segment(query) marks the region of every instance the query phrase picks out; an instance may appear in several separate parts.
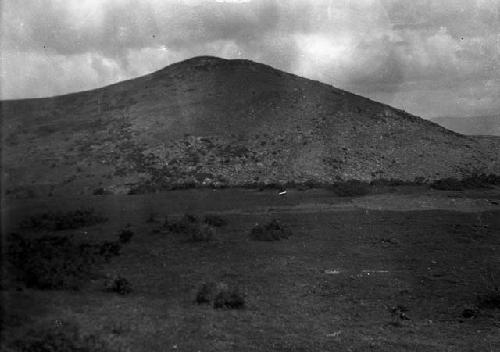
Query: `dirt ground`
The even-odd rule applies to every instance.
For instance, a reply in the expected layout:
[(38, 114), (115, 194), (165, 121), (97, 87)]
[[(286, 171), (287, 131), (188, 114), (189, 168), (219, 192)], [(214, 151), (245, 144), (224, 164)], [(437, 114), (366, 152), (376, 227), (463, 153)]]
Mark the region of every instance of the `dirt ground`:
[[(2, 211), (4, 233), (14, 231), (18, 222), (28, 215), (51, 209), (73, 209), (83, 206), (91, 206), (110, 219), (106, 224), (66, 232), (94, 239), (114, 239), (123, 227), (130, 224), (135, 236), (120, 256), (102, 268), (102, 274), (119, 274), (131, 282), (133, 293), (123, 296), (103, 291), (100, 279), (92, 281), (80, 291), (41, 291), (4, 286), (2, 293), (6, 309), (4, 338), (11, 340), (33, 326), (56, 324), (61, 321), (71, 321), (78, 325), (84, 334), (96, 334), (120, 351), (500, 351), (500, 309), (477, 308), (478, 297), (500, 283), (500, 189), (459, 192), (445, 192), (416, 187), (401, 187), (388, 192), (356, 198), (339, 198), (324, 190), (291, 191), (285, 196), (279, 196), (276, 191), (234, 190), (191, 190), (132, 196), (98, 196), (82, 198), (52, 198), (8, 201)], [(200, 215), (208, 213), (218, 214), (228, 221), (228, 226), (218, 229), (214, 240), (206, 243), (188, 243), (179, 236), (159, 229), (163, 217), (180, 215), (186, 212)], [(194, 301), (197, 290), (202, 282), (220, 282), (239, 287), (245, 296), (246, 307), (240, 310), (214, 309), (209, 305), (198, 305)], [(251, 241), (249, 235), (252, 226), (274, 218), (289, 226), (293, 233), (289, 239), (275, 242)], [(466, 309), (474, 311), (473, 316), (463, 316)], [(152, 214), (157, 222), (146, 222)]]

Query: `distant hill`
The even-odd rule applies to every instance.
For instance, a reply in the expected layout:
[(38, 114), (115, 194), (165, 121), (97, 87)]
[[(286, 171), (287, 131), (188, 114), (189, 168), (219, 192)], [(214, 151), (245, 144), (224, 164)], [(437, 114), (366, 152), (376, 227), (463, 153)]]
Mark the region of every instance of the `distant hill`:
[(156, 190), (187, 185), (239, 185), (255, 183), (316, 182), (328, 183), (348, 179), (374, 180), (378, 178), (412, 180), (417, 178), (430, 180), (451, 176), (460, 176), (475, 171), (499, 173), (499, 138), (484, 138), (464, 136), (448, 130), (436, 124), (391, 107), (319, 82), (306, 79), (249, 60), (228, 60), (212, 57), (197, 57), (170, 66), (148, 75), (94, 90), (49, 98), (2, 101), (3, 156), (4, 188), (12, 196), (65, 195)]
[(467, 135), (487, 135), (500, 136), (500, 114), (498, 115), (463, 117), (440, 117), (434, 118), (431, 120), (453, 131)]

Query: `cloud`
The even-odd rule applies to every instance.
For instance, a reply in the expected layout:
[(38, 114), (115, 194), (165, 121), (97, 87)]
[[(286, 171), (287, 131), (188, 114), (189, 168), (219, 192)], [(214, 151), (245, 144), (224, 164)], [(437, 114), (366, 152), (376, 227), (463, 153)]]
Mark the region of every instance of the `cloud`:
[(2, 78), (1, 97), (8, 98), (47, 96), (96, 87), (144, 74), (189, 57), (208, 54), (230, 58), (248, 58), (390, 103), (415, 113), (431, 116), (448, 114), (469, 115), (481, 111), (498, 108), (500, 103), (491, 97), (499, 91), (500, 81), (500, 2), (496, 0), (451, 0), (444, 2), (437, 0), (418, 0), (410, 2), (391, 0), (361, 0), (357, 1), (321, 0), (170, 0), (23, 0), (4, 0), (2, 7)]

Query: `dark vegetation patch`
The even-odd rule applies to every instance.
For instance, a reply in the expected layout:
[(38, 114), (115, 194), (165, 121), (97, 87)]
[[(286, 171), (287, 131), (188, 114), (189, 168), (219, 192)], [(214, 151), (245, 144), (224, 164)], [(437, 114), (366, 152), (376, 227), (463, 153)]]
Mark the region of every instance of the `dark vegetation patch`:
[(337, 196), (342, 197), (348, 197), (361, 196), (369, 194), (371, 190), (370, 188), (370, 184), (366, 182), (355, 180), (348, 181), (335, 183), (327, 187), (327, 189), (333, 191)]
[(120, 232), (119, 237), (119, 239), (120, 243), (125, 244), (129, 243), (134, 235), (134, 232), (129, 229), (124, 229)]
[(500, 309), (500, 291), (492, 291), (490, 292), (482, 295), (478, 295), (477, 300), (477, 304), (478, 308), (483, 309)]
[(107, 221), (107, 218), (100, 215), (95, 214), (95, 210), (91, 208), (86, 209), (81, 209), (65, 212), (48, 212), (32, 216), (21, 222), (20, 227), (24, 229), (28, 229), (38, 231), (55, 231), (80, 228), (97, 224)]
[(178, 220), (173, 220), (166, 219), (163, 226), (169, 231), (174, 233), (181, 234), (185, 236), (187, 241), (192, 242), (207, 242), (213, 239), (215, 235), (215, 227), (201, 220), (195, 216), (190, 214), (186, 214)]
[(477, 295), (477, 307), (480, 309), (500, 309), (500, 284), (499, 277), (500, 271), (496, 268), (487, 267), (483, 275), (482, 274), (483, 279), (484, 293)]
[(236, 290), (222, 290), (216, 295), (214, 300), (213, 307), (216, 309), (224, 308), (229, 309), (240, 309), (244, 308), (245, 304), (245, 300), (243, 296)]
[(102, 352), (113, 351), (106, 342), (97, 336), (93, 335), (82, 336), (75, 325), (63, 322), (60, 322), (58, 325), (49, 327), (28, 330), (24, 336), (11, 342), (9, 347), (14, 351), (25, 352)]
[(116, 293), (120, 295), (126, 295), (132, 292), (131, 284), (130, 283), (126, 278), (119, 276), (115, 276), (117, 277), (113, 277), (105, 282), (105, 291), (109, 292), (113, 292)]
[(461, 179), (453, 178), (453, 177), (437, 180), (432, 183), (431, 187), (438, 190), (455, 191), (462, 191), (467, 189), (490, 188), (494, 185), (500, 185), (500, 176), (492, 174), (487, 175), (485, 174), (477, 174)]
[(209, 282), (201, 285), (197, 293), (195, 301), (199, 304), (212, 304), (214, 309), (242, 309), (245, 305), (245, 299), (237, 287), (230, 287), (224, 283), (219, 283)]
[(292, 232), (288, 227), (284, 225), (277, 219), (274, 219), (267, 223), (268, 224), (260, 225), (258, 224), (253, 227), (250, 234), (250, 239), (258, 241), (278, 241), (283, 239), (287, 239), (291, 236)]
[(105, 261), (109, 261), (112, 257), (120, 254), (121, 245), (119, 242), (107, 241), (100, 243), (79, 242), (70, 236), (45, 235), (35, 238), (18, 234), (11, 234), (8, 239), (7, 258), (15, 278), (30, 288), (42, 289), (78, 289), (93, 276), (96, 265)]
[(423, 177), (416, 177), (413, 181), (408, 180), (404, 180), (391, 178), (392, 179), (379, 178), (372, 180), (370, 183), (371, 186), (411, 186), (422, 185), (426, 184), (426, 179)]
[(213, 214), (208, 214), (204, 216), (203, 221), (205, 223), (211, 226), (216, 227), (223, 227), (227, 225), (227, 221), (223, 218), (220, 216)]

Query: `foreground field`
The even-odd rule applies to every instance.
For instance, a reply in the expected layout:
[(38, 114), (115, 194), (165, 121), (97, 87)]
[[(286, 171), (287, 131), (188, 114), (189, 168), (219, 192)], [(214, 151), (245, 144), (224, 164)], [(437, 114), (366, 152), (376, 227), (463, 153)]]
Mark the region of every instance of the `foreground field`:
[[(10, 202), (3, 214), (5, 231), (13, 231), (19, 221), (28, 215), (51, 209), (70, 209), (89, 205), (110, 219), (107, 223), (60, 233), (95, 239), (114, 239), (126, 225), (136, 234), (120, 256), (102, 267), (101, 274), (124, 276), (131, 284), (132, 292), (123, 296), (103, 291), (103, 278), (97, 277), (79, 291), (43, 291), (23, 288), (19, 285), (3, 288), (4, 316), (4, 342), (21, 338), (31, 327), (76, 324), (84, 335), (92, 334), (107, 342), (114, 350), (136, 351), (500, 351), (500, 308), (483, 304), (479, 299), (500, 284), (500, 221), (499, 190), (459, 192), (441, 192), (407, 188), (396, 192), (352, 199), (334, 197), (326, 191), (291, 192), (282, 198), (272, 191), (226, 190), (222, 191), (198, 190), (143, 196), (110, 196), (73, 199), (54, 198)], [(193, 243), (161, 226), (165, 216), (174, 218), (186, 212), (201, 215), (208, 213), (219, 214), (229, 225), (218, 229), (212, 241)], [(245, 309), (214, 309), (211, 305), (195, 303), (196, 293), (203, 282), (223, 283), (239, 288), (245, 298)], [(252, 241), (249, 236), (252, 226), (277, 218), (293, 231), (289, 239), (273, 242)]]

